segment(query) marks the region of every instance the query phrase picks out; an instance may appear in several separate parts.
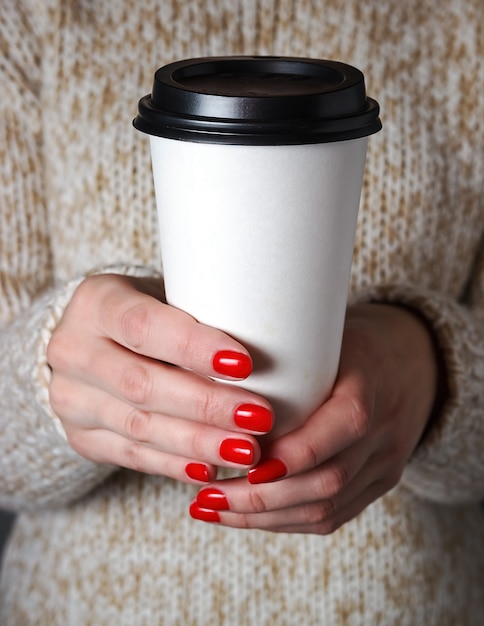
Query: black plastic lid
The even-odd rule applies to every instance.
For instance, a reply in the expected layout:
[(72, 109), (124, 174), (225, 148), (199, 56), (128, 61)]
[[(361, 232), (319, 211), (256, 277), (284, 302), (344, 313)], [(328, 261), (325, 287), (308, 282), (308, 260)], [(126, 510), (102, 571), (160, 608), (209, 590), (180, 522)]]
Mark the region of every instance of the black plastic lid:
[(381, 129), (378, 102), (366, 96), (363, 72), (347, 64), (326, 60), (286, 57), (212, 57), (189, 59), (169, 64), (157, 70), (155, 74), (152, 93), (139, 100), (139, 113), (133, 123), (138, 130), (153, 135), (175, 139), (199, 142), (262, 145), (319, 143), (339, 141), (361, 137), (375, 133)]

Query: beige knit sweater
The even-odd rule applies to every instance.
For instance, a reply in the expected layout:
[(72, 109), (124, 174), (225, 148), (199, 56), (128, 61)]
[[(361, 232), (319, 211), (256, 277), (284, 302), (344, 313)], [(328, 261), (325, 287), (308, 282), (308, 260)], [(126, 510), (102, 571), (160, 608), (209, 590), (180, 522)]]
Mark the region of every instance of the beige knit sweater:
[[(484, 518), (478, 503), (484, 494), (484, 5), (479, 0), (185, 0), (1, 0), (0, 15), (0, 505), (21, 512), (6, 555), (0, 588), (0, 623), (5, 626), (286, 625), (478, 625), (484, 614)], [(47, 342), (80, 277), (113, 266), (118, 272), (151, 273), (160, 266), (154, 201), (147, 140), (130, 126), (139, 97), (149, 91), (156, 67), (186, 56), (255, 53), (328, 57), (354, 64), (365, 72), (368, 92), (380, 101), (384, 131), (371, 138), (357, 234), (350, 297), (399, 302), (418, 308), (432, 325), (445, 361), (449, 391), (447, 403), (408, 464), (401, 485), (331, 536), (276, 535), (259, 531), (237, 531), (197, 522), (186, 513), (196, 488), (165, 479), (93, 464), (75, 454), (57, 431), (48, 400)]]

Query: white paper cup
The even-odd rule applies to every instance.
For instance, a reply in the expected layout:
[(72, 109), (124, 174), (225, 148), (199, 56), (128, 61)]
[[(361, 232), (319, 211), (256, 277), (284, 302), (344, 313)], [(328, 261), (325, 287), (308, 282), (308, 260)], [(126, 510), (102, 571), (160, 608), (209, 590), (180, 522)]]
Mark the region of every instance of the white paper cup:
[[(158, 212), (167, 302), (193, 315), (198, 321), (224, 330), (249, 348), (254, 366), (252, 374), (239, 384), (267, 398), (274, 405), (276, 421), (272, 436), (297, 428), (329, 396), (337, 374), (358, 210), (368, 137), (380, 128), (377, 103), (361, 95), (361, 72), (341, 64), (312, 60), (245, 58), (194, 59), (162, 68), (165, 81), (173, 91), (173, 82), (185, 100), (195, 94), (203, 99), (196, 106), (201, 122), (194, 131), (193, 112), (182, 111), (176, 128), (173, 109), (172, 93), (161, 90), (156, 81), (150, 101), (140, 101), (140, 113), (134, 125), (149, 133)], [(347, 100), (356, 111), (345, 110), (343, 116), (314, 115), (322, 107), (313, 101), (336, 92), (338, 111)], [(301, 71), (330, 68), (328, 87), (325, 73), (297, 81)], [(350, 93), (356, 79), (360, 93), (357, 109)], [(162, 116), (149, 118), (155, 105), (161, 106)], [(257, 111), (248, 112), (247, 99), (254, 100)], [(288, 100), (294, 112), (292, 121), (283, 102)], [(307, 118), (301, 118), (305, 108), (310, 109)], [(237, 126), (234, 108), (241, 118)]]

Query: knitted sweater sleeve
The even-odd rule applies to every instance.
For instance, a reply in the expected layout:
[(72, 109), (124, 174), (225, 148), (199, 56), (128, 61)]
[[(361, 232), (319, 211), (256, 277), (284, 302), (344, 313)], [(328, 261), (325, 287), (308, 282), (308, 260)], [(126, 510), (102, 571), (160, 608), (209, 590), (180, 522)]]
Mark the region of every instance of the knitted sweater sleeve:
[[(75, 290), (86, 276), (81, 276), (60, 287), (48, 289), (31, 303), (29, 307), (0, 331), (0, 344), (3, 357), (0, 363), (0, 474), (2, 478), (0, 485), (0, 506), (12, 510), (22, 510), (65, 505), (83, 496), (117, 469), (113, 466), (94, 463), (78, 455), (69, 445), (59, 418), (52, 410), (49, 399), (49, 387), (51, 372), (46, 355), (50, 338)], [(114, 273), (133, 276), (154, 276), (157, 272), (149, 267), (123, 266), (110, 266), (89, 273)]]
[(31, 304), (0, 332), (0, 348), (2, 355), (0, 362), (0, 474), (2, 478), (0, 485), (0, 505), (5, 508), (17, 510), (61, 505), (80, 497), (113, 471), (112, 467), (97, 465), (77, 455), (71, 448), (61, 433), (57, 421), (51, 412), (48, 397), (49, 369), (45, 361), (45, 346), (49, 339), (51, 330), (62, 313), (63, 306), (73, 285), (61, 289), (51, 289), (35, 299)]
[(408, 286), (389, 285), (370, 288), (357, 296), (357, 300), (393, 303), (411, 308), (424, 317), (433, 333), (443, 364), (442, 369), (446, 387), (443, 402), (437, 415), (434, 415), (425, 434), (414, 453), (404, 472), (403, 483), (418, 496), (438, 502), (453, 504), (484, 499), (484, 261), (484, 241), (482, 241), (464, 303), (458, 303), (450, 300), (441, 294)]
[[(54, 287), (54, 266), (47, 213), (47, 195), (44, 184), (41, 104), (41, 85), (37, 83), (41, 60), (41, 38), (37, 36), (40, 16), (26, 9), (23, 1), (14, 6), (6, 2), (0, 5), (0, 83), (2, 94), (0, 103), (0, 330), (0, 506), (14, 510), (61, 505), (81, 496), (112, 472), (113, 468), (92, 463), (76, 454), (60, 434), (48, 400), (49, 369), (45, 360), (45, 351), (50, 335), (80, 278), (60, 287)], [(120, 273), (128, 269), (119, 267)]]

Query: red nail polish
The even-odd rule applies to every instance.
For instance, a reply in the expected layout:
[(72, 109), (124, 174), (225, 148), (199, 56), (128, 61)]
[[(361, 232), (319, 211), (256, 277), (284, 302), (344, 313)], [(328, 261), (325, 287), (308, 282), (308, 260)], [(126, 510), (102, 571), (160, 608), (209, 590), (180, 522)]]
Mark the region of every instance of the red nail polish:
[(207, 466), (205, 464), (197, 463), (188, 463), (186, 466), (185, 471), (188, 477), (194, 480), (205, 482), (209, 482), (209, 474)]
[(197, 520), (214, 523), (220, 523), (220, 517), (217, 511), (201, 508), (195, 500), (190, 506), (189, 510), (191, 517)]
[(229, 507), (227, 499), (224, 493), (217, 489), (213, 488), (204, 488), (198, 493), (196, 501), (200, 508), (220, 511), (229, 510)]
[(257, 432), (264, 433), (268, 432), (272, 426), (273, 420), (271, 411), (264, 407), (258, 405), (246, 404), (242, 404), (236, 408), (234, 415), (234, 420), (237, 426), (244, 429)]
[(248, 441), (241, 439), (225, 439), (221, 444), (219, 449), (220, 455), (225, 461), (243, 465), (251, 465), (254, 455), (253, 445)]
[(212, 364), (215, 371), (220, 374), (234, 378), (240, 379), (244, 379), (248, 377), (252, 370), (252, 363), (250, 357), (245, 354), (227, 350), (217, 352), (214, 356)]
[(266, 483), (278, 480), (287, 474), (287, 467), (280, 459), (268, 459), (248, 471), (248, 479), (249, 483), (253, 484)]

